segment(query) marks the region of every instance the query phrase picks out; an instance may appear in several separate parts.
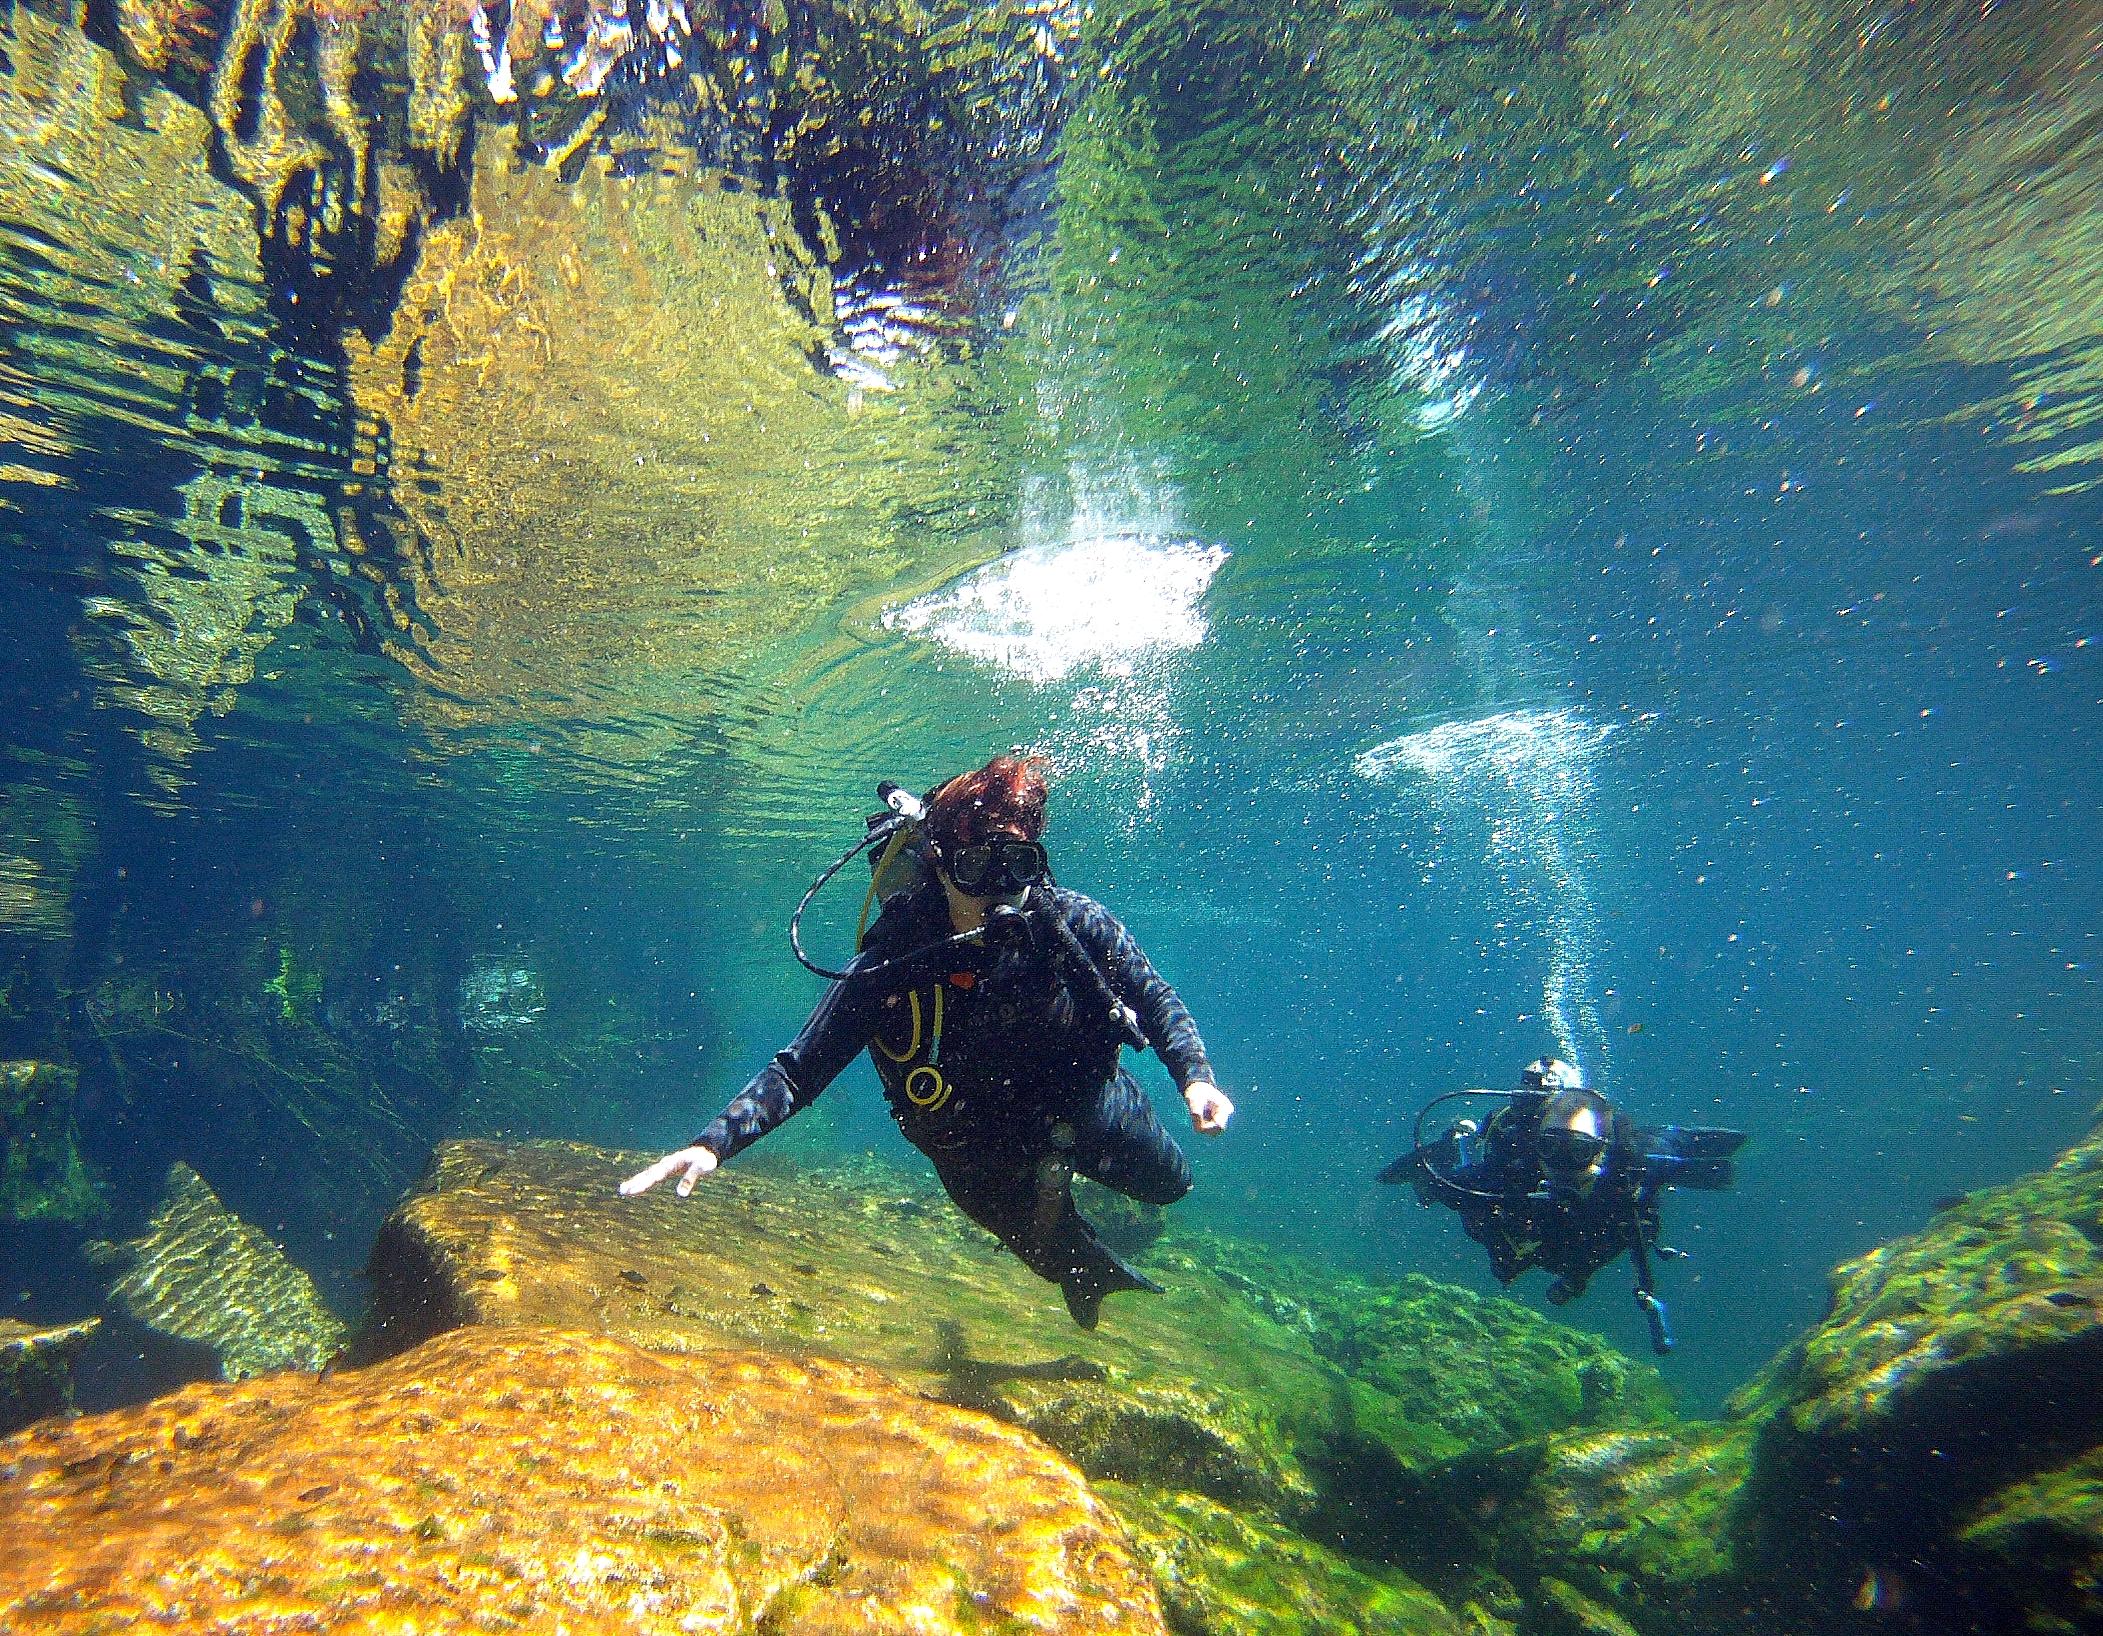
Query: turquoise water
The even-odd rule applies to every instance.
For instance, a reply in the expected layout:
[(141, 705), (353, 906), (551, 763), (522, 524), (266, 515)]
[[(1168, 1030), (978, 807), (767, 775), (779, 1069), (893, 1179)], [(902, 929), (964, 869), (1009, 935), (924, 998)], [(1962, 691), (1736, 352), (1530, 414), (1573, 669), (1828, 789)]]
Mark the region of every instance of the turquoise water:
[[(33, 64), (100, 49), (18, 9), (0, 304), (5, 766), (0, 792), (0, 1051), (79, 1069), (78, 1141), (127, 1232), (183, 1157), (355, 1314), (371, 1231), (438, 1138), (498, 1130), (652, 1149), (680, 1144), (797, 1028), (817, 989), (788, 956), (785, 916), (812, 874), (858, 835), (880, 777), (918, 788), (1017, 744), (1052, 766), (1054, 867), (1123, 916), (1196, 1013), (1238, 1117), (1196, 1150), (1189, 1218), (1347, 1268), (1494, 1286), (1457, 1224), (1372, 1181), (1428, 1098), (1560, 1053), (1641, 1117), (1748, 1129), (1737, 1191), (1669, 1202), (1675, 1387), (1710, 1406), (1820, 1314), (1829, 1267), (1923, 1221), (1934, 1200), (2033, 1170), (2088, 1126), (2098, 1099), (2103, 500), (2095, 432), (2103, 315), (2094, 14), (2075, 6), (1368, 11), (1129, 9), (1075, 20), (1066, 100), (1004, 111), (1038, 156), (975, 242), (999, 267), (925, 297), (882, 247), (841, 248), (826, 345), (683, 330), (646, 359), (664, 408), (737, 382), (756, 433), (685, 441), (605, 401), (531, 422), (553, 475), (540, 513), (529, 458), (481, 426), (452, 466), (408, 464), (410, 411), (361, 374), (388, 291), (309, 319), (281, 259), (239, 247), (250, 201), (198, 158), (194, 221), (233, 224), (186, 263), (125, 211), (84, 202), (122, 111), (19, 91)], [(9, 1224), (7, 1312), (57, 1322), (95, 1306), (79, 1221)], [(790, 1155), (909, 1154), (861, 1065), (774, 1143)], [(714, 224), (709, 262), (657, 286), (664, 304), (749, 289), (759, 256)], [(1640, 1351), (1644, 1332), (1616, 1270), (1561, 1316)], [(112, 1352), (82, 1377), (83, 1402), (116, 1402), (161, 1382), (160, 1363)], [(548, 307), (562, 381), (643, 364), (561, 344), (592, 315)], [(426, 541), (373, 568), (377, 489)], [(857, 903), (823, 899), (813, 941), (843, 951)], [(656, 461), (687, 464), (641, 498), (613, 478)], [(620, 172), (605, 184), (640, 223), (659, 196)], [(640, 284), (599, 320), (648, 328)]]

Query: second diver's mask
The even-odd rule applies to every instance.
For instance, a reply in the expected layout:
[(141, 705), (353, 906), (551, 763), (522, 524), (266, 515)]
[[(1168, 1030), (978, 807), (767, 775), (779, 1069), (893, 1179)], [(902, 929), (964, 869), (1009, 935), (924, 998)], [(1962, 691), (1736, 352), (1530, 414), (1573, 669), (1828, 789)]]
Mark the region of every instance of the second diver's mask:
[(1536, 1148), (1552, 1194), (1581, 1197), (1589, 1194), (1606, 1170), (1611, 1150), (1614, 1114), (1610, 1104), (1594, 1093), (1573, 1089), (1556, 1091), (1546, 1103), (1536, 1134)]
[(1049, 869), (1047, 853), (1040, 842), (999, 836), (989, 841), (953, 845), (942, 849), (941, 860), (944, 871), (959, 891), (972, 898), (997, 898), (1018, 895), (1048, 879)]

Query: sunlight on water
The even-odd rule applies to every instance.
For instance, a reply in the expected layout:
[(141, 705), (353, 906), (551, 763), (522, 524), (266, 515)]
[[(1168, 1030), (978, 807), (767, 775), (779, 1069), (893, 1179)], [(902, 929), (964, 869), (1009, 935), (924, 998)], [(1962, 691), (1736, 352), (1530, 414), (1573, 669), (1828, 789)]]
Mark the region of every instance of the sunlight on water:
[(1073, 696), (1036, 746), (1058, 773), (1122, 764), (1137, 771), (1133, 810), (1148, 810), (1155, 800), (1151, 779), (1170, 764), (1172, 747), (1183, 733), (1176, 704), (1178, 661), (1205, 641), (1210, 630), (1202, 600), (1229, 553), (1222, 547), (1175, 537), (1174, 493), (1127, 468), (1099, 477), (1073, 473), (1062, 525), (1042, 495), (1032, 496), (1023, 528), (1034, 542), (884, 616), (887, 629), (924, 639), (1044, 690), (1072, 683)]
[(1205, 591), (1227, 556), (1224, 548), (1121, 533), (1025, 547), (968, 575), (950, 587), (893, 611), (883, 622), (892, 630), (923, 637), (1042, 686), (1060, 682), (1086, 667), (1096, 667), (1109, 677), (1130, 677), (1149, 653), (1193, 649), (1203, 641), (1208, 629), (1201, 605)]
[(1362, 777), (1379, 784), (1400, 784), (1412, 773), (1428, 781), (1428, 801), (1441, 818), (1479, 811), (1488, 824), (1486, 858), (1497, 878), (1500, 904), (1532, 908), (1548, 942), (1549, 962), (1543, 981), (1544, 1014), (1562, 1053), (1595, 1081), (1606, 1067), (1607, 1044), (1594, 989), (1595, 915), (1582, 859), (1593, 837), (1589, 813), (1596, 752), (1613, 728), (1591, 722), (1577, 710), (1505, 712), (1476, 720), (1451, 722), (1381, 744), (1358, 755), (1353, 766)]

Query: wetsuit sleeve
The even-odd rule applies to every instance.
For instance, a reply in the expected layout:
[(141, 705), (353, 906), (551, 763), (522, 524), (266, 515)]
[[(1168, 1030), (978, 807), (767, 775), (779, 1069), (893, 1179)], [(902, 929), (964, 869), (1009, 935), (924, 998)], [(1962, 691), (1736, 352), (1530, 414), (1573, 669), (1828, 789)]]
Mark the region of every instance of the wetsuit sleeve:
[(1157, 972), (1124, 925), (1099, 904), (1077, 895), (1070, 923), (1079, 941), (1098, 964), (1114, 993), (1137, 1014), (1146, 1037), (1182, 1090), (1194, 1082), (1213, 1082), (1213, 1074), (1197, 1026), (1173, 987)]
[(830, 984), (796, 1039), (755, 1075), (702, 1133), (688, 1145), (710, 1148), (722, 1160), (729, 1159), (815, 1100), (867, 1045), (875, 1033), (878, 1008), (886, 989), (883, 978), (853, 981), (857, 968), (877, 963), (884, 955), (872, 946), (846, 967), (850, 979)]

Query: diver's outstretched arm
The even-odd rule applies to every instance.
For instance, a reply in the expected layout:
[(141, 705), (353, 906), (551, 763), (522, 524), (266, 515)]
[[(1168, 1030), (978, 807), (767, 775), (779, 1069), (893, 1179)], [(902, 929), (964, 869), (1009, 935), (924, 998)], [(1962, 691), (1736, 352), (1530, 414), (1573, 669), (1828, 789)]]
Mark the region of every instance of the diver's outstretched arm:
[(691, 1146), (672, 1153), (622, 1182), (619, 1188), (620, 1195), (626, 1197), (641, 1194), (681, 1169), (686, 1172), (675, 1190), (679, 1197), (689, 1196), (699, 1180), (717, 1168), (719, 1159), (712, 1149), (701, 1146)]

